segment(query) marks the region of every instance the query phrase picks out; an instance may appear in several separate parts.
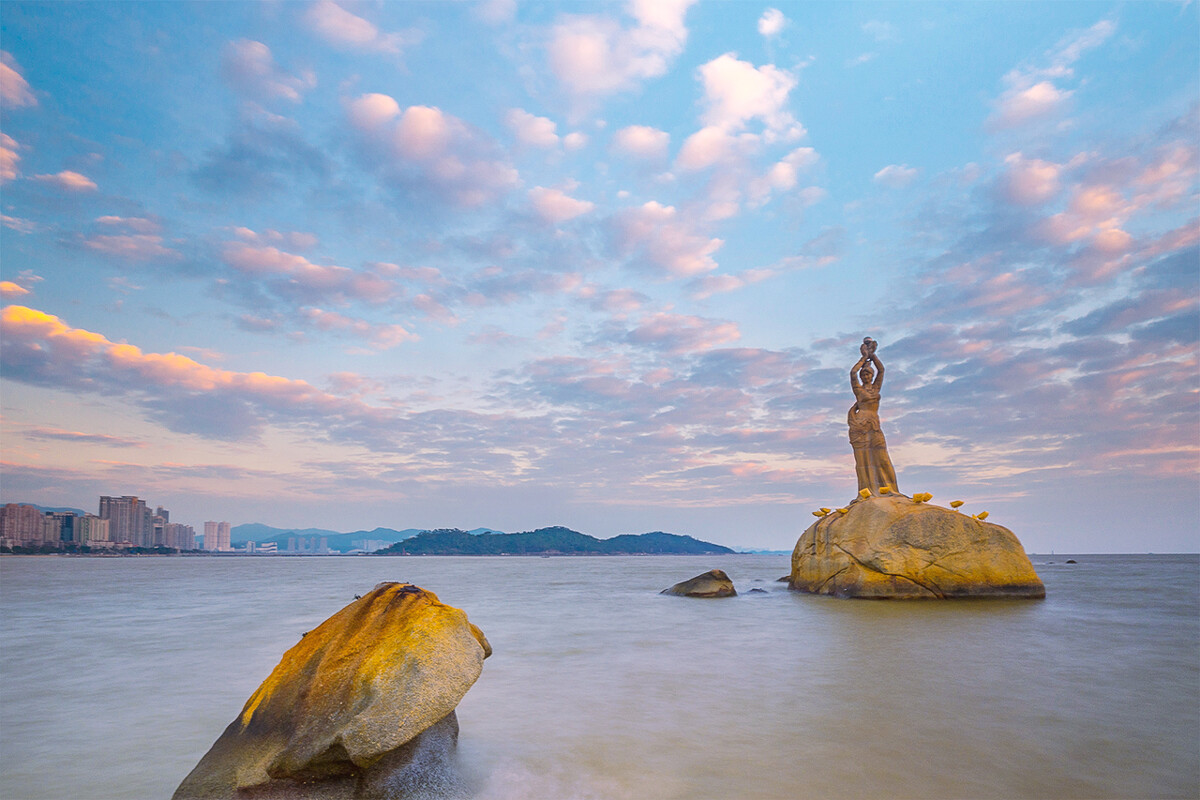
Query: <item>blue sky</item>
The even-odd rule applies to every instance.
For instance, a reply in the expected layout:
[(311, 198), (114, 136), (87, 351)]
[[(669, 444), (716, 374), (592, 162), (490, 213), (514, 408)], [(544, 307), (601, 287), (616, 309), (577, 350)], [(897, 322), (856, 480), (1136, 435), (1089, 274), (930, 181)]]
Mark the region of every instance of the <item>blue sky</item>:
[(876, 337), (887, 373), (881, 414), (902, 490), (961, 500), (1015, 531), (1030, 551), (1194, 551), (1200, 548), (1200, 272), (1197, 175), (1200, 31), (1195, 3), (429, 3), (321, 3), (5, 3), (0, 8), (2, 370), (3, 500), (92, 508), (99, 494), (138, 494), (196, 525), (208, 519), (333, 528), (487, 526), (516, 531), (557, 523), (600, 536), (662, 529), (736, 546), (789, 549), (817, 507), (846, 503), (857, 488), (845, 424), (849, 371), (863, 335)]

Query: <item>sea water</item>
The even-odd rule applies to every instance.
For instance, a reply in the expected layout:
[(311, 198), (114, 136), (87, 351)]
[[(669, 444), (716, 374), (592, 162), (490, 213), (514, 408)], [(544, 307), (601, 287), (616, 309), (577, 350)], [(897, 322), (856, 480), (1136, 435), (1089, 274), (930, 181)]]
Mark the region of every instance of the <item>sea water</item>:
[[(792, 593), (775, 580), (788, 571), (788, 556), (715, 557), (208, 557), (132, 558), (17, 557), (0, 559), (0, 798), (7, 800), (150, 800), (168, 798), (290, 646), (304, 633), (382, 580), (412, 581), (462, 609), (485, 631), (495, 651), (458, 709), (461, 732), (457, 759), (472, 797), (482, 800), (618, 800), (828, 798), (1140, 798), (1200, 796), (1200, 556), (1075, 556), (1033, 557), (1048, 590), (1045, 601), (849, 601)], [(736, 598), (709, 600), (662, 596), (659, 590), (714, 567), (726, 570), (741, 593)]]

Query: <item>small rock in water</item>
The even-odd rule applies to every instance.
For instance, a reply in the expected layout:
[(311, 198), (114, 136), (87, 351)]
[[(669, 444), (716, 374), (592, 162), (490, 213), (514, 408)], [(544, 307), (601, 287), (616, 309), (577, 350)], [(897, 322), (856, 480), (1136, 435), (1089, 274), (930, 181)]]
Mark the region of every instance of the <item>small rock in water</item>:
[(1078, 563), (1076, 561), (1072, 559), (1068, 559), (1065, 563), (1070, 564), (1074, 564)]
[(737, 593), (732, 582), (724, 571), (715, 569), (663, 590), (660, 594), (694, 597), (723, 597), (736, 596)]
[(753, 588), (747, 593), (750, 594), (756, 593), (761, 594), (769, 594), (765, 589), (757, 588)]

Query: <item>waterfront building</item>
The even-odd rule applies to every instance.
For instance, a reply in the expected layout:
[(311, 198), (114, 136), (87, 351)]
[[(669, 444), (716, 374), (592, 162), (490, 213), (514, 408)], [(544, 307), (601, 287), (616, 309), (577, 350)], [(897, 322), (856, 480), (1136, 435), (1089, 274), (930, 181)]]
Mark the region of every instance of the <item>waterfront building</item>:
[(76, 541), (83, 546), (104, 548), (110, 544), (110, 521), (91, 514), (86, 514), (82, 517), (79, 517), (76, 524)]
[(278, 546), (276, 542), (256, 543), (254, 552), (261, 554), (276, 554), (278, 551)]
[(205, 521), (204, 549), (208, 551), (227, 552), (232, 550), (231, 541), (231, 524), (227, 522)]
[(135, 496), (124, 496), (118, 497), (100, 496), (99, 516), (110, 521), (110, 539), (115, 542), (127, 542), (136, 547), (150, 546), (153, 537), (152, 516), (144, 501)]
[(163, 543), (165, 547), (171, 548), (183, 551), (196, 549), (196, 535), (192, 526), (176, 523), (166, 522), (163, 526)]
[(45, 520), (43, 540), (47, 543), (76, 542), (76, 529), (78, 517), (74, 512), (64, 511), (53, 511), (44, 513)]
[(42, 543), (44, 535), (44, 516), (39, 509), (28, 505), (11, 503), (0, 508), (0, 544), (10, 547), (17, 546), (36, 546)]

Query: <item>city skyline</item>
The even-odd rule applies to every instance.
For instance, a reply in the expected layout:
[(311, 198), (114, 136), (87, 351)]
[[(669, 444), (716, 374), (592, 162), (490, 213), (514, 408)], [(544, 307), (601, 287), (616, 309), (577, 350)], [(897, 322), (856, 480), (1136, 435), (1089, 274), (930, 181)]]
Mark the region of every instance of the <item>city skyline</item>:
[(4, 4), (0, 94), (2, 413), (4, 501), (70, 507), (70, 498), (128, 492), (158, 498), (178, 516), (350, 531), (387, 527), (529, 530), (557, 524), (601, 537), (661, 529), (739, 548), (790, 549), (817, 508), (849, 503), (856, 489), (847, 433), (848, 375), (864, 335), (876, 338), (887, 375), (879, 411), (902, 491), (955, 500), (1013, 530), (1029, 552), (1193, 552), (1200, 548), (1200, 223), (1198, 215), (1200, 11), (1194, 3), (747, 3), (633, 0), (623, 4), (317, 2), (276, 4)]

